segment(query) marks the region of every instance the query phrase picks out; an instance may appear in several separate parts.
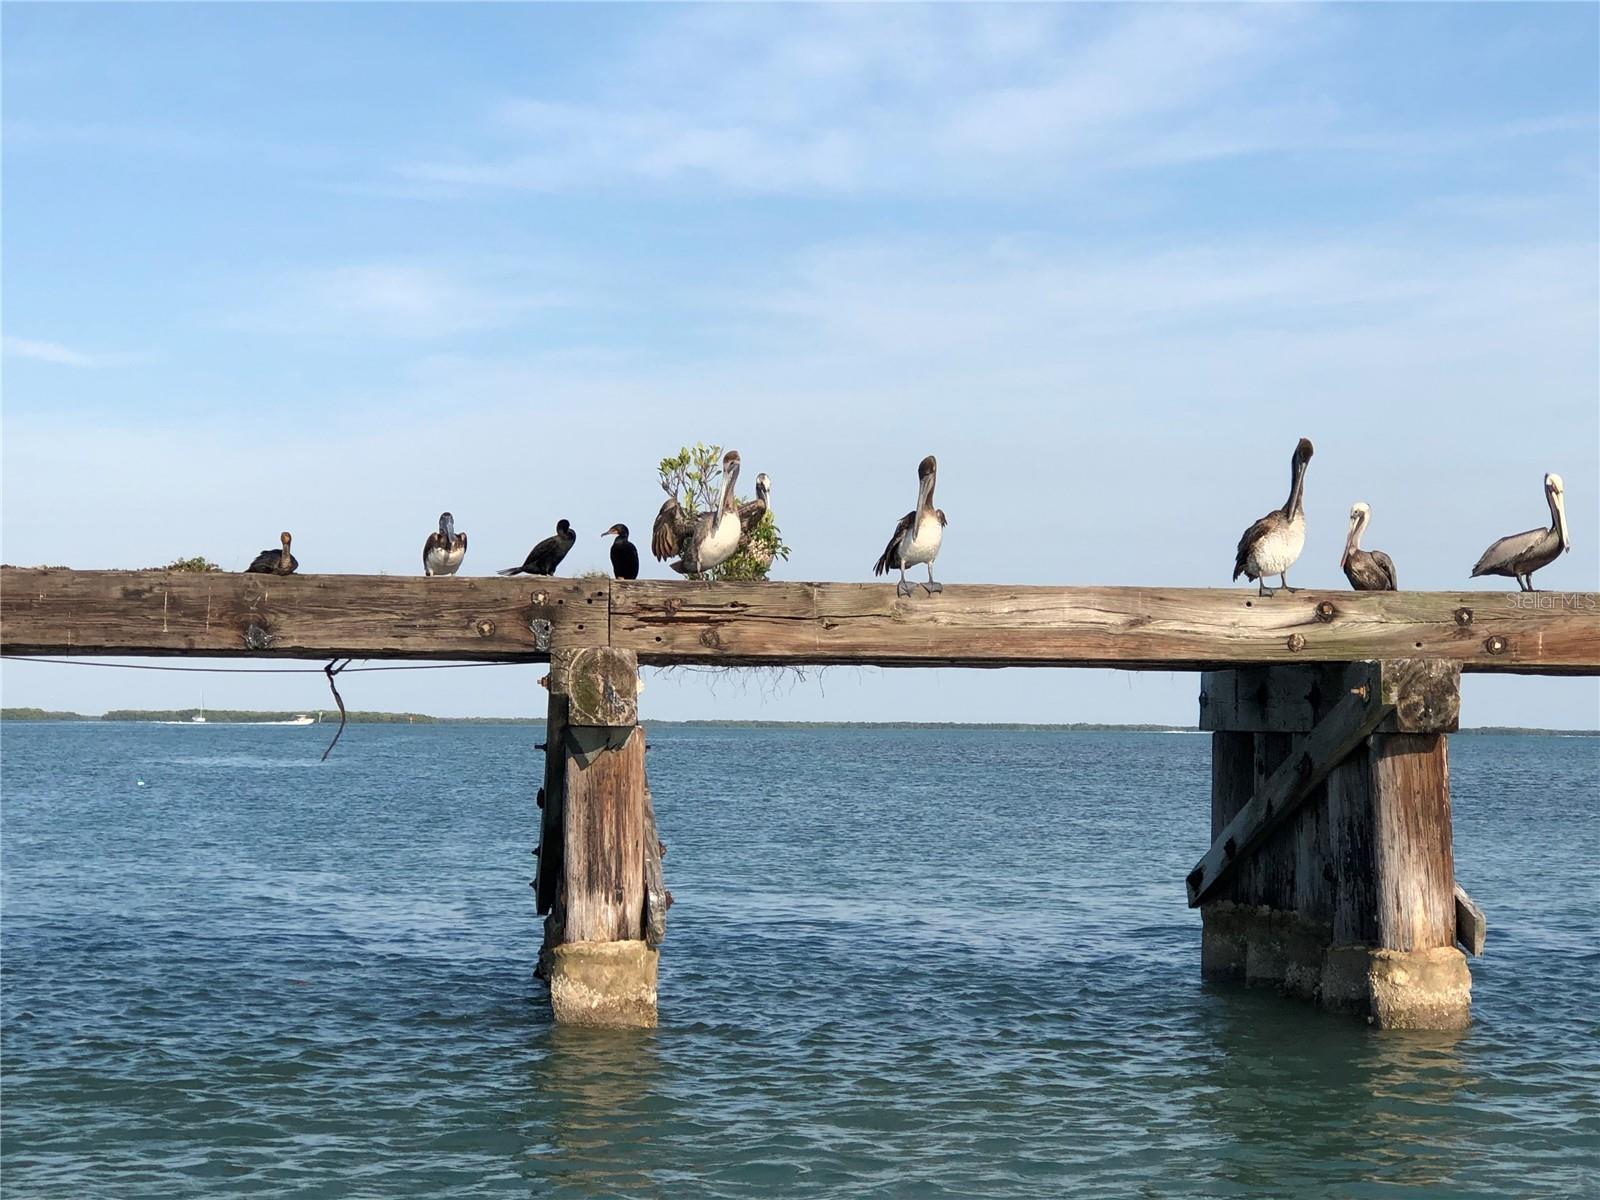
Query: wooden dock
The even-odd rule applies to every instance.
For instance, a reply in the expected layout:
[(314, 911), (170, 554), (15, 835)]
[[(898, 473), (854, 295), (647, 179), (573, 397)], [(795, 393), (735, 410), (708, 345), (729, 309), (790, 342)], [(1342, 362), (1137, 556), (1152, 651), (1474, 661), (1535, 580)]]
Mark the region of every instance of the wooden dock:
[(657, 1019), (657, 967), (667, 902), (636, 702), (639, 665), (1084, 667), (1201, 672), (1200, 725), (1214, 734), (1210, 843), (1185, 881), (1190, 903), (1203, 911), (1202, 971), (1278, 988), (1387, 1027), (1459, 1028), (1469, 1019), (1470, 979), (1462, 949), (1482, 953), (1487, 919), (1454, 879), (1446, 738), (1457, 726), (1461, 672), (1600, 675), (1600, 602), (1594, 593), (1304, 591), (1261, 598), (1251, 589), (962, 586), (900, 598), (890, 584), (653, 581), (81, 571), (0, 567), (0, 654), (40, 656), (168, 656), (548, 662), (547, 754), (539, 803), (537, 907), (546, 918), (541, 964), (558, 1022), (647, 1026)]

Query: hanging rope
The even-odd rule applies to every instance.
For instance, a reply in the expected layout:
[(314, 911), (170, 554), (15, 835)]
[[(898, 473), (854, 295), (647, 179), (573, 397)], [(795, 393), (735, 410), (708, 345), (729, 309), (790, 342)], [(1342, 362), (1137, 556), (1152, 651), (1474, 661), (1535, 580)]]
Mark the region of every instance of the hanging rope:
[(323, 673), (326, 675), (330, 689), (337, 704), (341, 717), (339, 725), (332, 740), (322, 756), (321, 761), (325, 763), (344, 730), (347, 717), (345, 705), (335, 683), (335, 676), (349, 667), (351, 660), (346, 658), (341, 665), (338, 659), (331, 660), (323, 669)]

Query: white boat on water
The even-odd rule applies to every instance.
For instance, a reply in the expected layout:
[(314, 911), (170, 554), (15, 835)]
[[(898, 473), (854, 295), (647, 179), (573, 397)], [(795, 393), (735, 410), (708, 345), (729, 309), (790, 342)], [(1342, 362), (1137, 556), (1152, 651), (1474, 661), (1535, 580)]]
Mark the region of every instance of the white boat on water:
[(267, 721), (230, 721), (210, 722), (202, 713), (181, 721), (163, 721), (159, 724), (188, 726), (199, 724), (213, 724), (229, 726), (264, 726), (287, 727), (305, 727), (316, 723), (316, 718), (302, 713), (290, 719)]

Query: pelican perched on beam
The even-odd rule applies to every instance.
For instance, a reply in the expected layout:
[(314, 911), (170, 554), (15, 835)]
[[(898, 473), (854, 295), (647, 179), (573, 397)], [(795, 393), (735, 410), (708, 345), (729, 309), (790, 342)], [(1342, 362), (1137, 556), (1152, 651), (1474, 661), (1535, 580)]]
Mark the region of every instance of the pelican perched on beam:
[(1533, 591), (1532, 573), (1554, 561), (1562, 552), (1570, 550), (1570, 541), (1564, 509), (1564, 484), (1559, 474), (1550, 473), (1545, 476), (1544, 488), (1551, 515), (1551, 526), (1547, 529), (1536, 529), (1504, 537), (1493, 543), (1482, 555), (1472, 570), (1471, 577), (1494, 575), (1516, 578), (1522, 590)]
[(520, 573), (545, 576), (553, 575), (556, 569), (575, 543), (576, 533), (565, 518), (557, 522), (555, 534), (539, 542), (528, 554), (522, 565), (497, 571), (501, 576), (510, 576)]
[(677, 556), (679, 560), (670, 564), (672, 569), (682, 574), (700, 574), (719, 566), (735, 553), (744, 533), (735, 496), (735, 487), (740, 468), (740, 457), (737, 451), (729, 450), (722, 459), (722, 488), (719, 502), (713, 510), (694, 516), (685, 513), (676, 497), (670, 494), (655, 518), (652, 531), (652, 551), (659, 560), (666, 560)]
[(760, 524), (769, 510), (771, 485), (770, 477), (764, 472), (757, 475), (755, 483), (756, 498), (739, 505), (738, 511), (742, 535), (749, 536)]
[(919, 482), (916, 508), (899, 520), (883, 553), (873, 567), (874, 576), (880, 576), (894, 568), (901, 572), (896, 594), (909, 597), (914, 586), (906, 580), (906, 567), (921, 564), (927, 565), (928, 581), (920, 585), (930, 594), (942, 591), (942, 585), (933, 579), (932, 566), (940, 550), (943, 530), (947, 524), (945, 514), (933, 504), (936, 483), (937, 465), (935, 456), (929, 455), (922, 460), (918, 469)]
[(285, 531), (280, 534), (280, 548), (265, 550), (259, 553), (247, 568), (245, 573), (260, 573), (286, 575), (294, 573), (298, 567), (297, 559), (289, 552), (292, 540), (290, 532)]
[(1305, 522), (1303, 503), (1303, 487), (1305, 471), (1313, 452), (1312, 442), (1301, 437), (1291, 459), (1291, 488), (1285, 504), (1252, 524), (1239, 541), (1232, 578), (1236, 580), (1243, 573), (1248, 579), (1258, 581), (1258, 595), (1271, 596), (1276, 592), (1266, 587), (1265, 577), (1279, 575), (1283, 591), (1298, 591), (1287, 584), (1286, 571), (1296, 561), (1304, 546)]
[(448, 511), (440, 514), (438, 530), (427, 537), (424, 544), (422, 557), (425, 576), (437, 576), (454, 575), (462, 563), (467, 547), (467, 535), (455, 532), (452, 514)]
[(1387, 554), (1381, 551), (1367, 551), (1360, 548), (1360, 539), (1370, 520), (1370, 507), (1364, 502), (1357, 502), (1351, 507), (1350, 524), (1344, 551), (1340, 564), (1353, 589), (1360, 591), (1374, 591), (1397, 590), (1397, 573), (1394, 563)]

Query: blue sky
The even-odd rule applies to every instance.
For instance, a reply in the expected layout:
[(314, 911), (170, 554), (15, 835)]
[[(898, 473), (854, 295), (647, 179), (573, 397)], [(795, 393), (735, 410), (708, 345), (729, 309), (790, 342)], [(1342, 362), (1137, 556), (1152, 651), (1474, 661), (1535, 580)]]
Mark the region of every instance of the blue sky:
[[(619, 519), (643, 530), (659, 501), (653, 463), (686, 440), (720, 441), (775, 478), (774, 507), (794, 553), (785, 578), (861, 580), (914, 491), (916, 461), (935, 451), (950, 528), (939, 572), (948, 581), (1225, 585), (1239, 531), (1280, 500), (1295, 438), (1317, 443), (1307, 489), (1310, 536), (1294, 582), (1334, 587), (1349, 504), (1373, 505), (1368, 544), (1393, 554), (1406, 587), (1457, 588), (1488, 541), (1545, 521), (1541, 475), (1563, 473), (1575, 546), (1539, 580), (1570, 591), (1600, 587), (1600, 340), (1597, 10), (1581, 5), (894, 7), (11, 5), (4, 6), (4, 560), (137, 567), (201, 552), (235, 570), (288, 527), (305, 570), (412, 572), (431, 521), (447, 506), (472, 538), (468, 573), (512, 564), (563, 515), (581, 530), (572, 570), (603, 566), (602, 529)], [(832, 672), (800, 683), (653, 675), (647, 714), (810, 719), (1192, 720), (1194, 677), (1076, 672)], [(536, 712), (535, 668), (363, 676), (351, 704), (450, 713)], [(193, 703), (194, 678), (6, 664), (5, 702), (81, 708)], [(1468, 722), (1596, 725), (1596, 681), (1470, 680)], [(315, 707), (318, 679), (209, 676), (213, 706)]]

